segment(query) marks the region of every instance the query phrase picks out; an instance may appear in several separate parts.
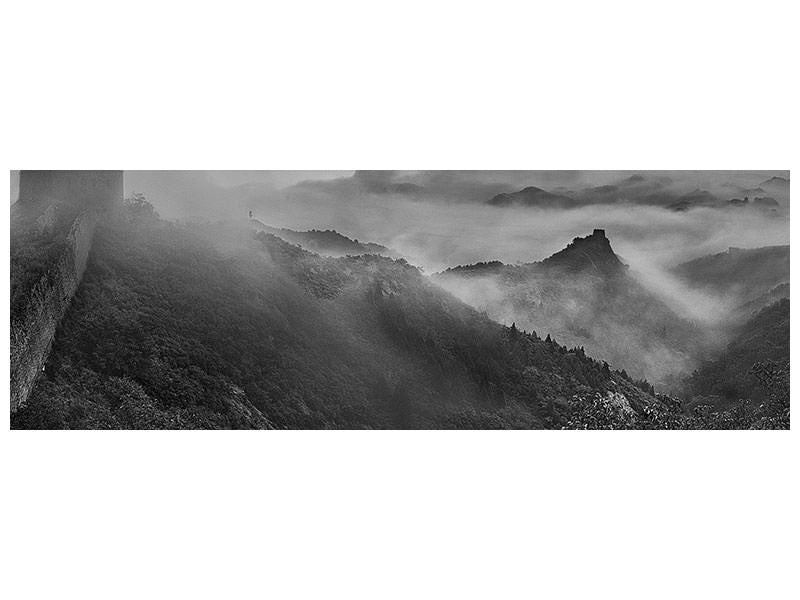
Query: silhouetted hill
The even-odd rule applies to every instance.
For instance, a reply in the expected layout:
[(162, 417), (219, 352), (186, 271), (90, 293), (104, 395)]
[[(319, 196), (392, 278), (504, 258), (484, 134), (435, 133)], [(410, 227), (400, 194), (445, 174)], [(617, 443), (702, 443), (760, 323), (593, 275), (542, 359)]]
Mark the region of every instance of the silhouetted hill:
[(788, 191), (790, 186), (790, 181), (785, 178), (776, 176), (769, 179), (761, 183), (759, 187), (763, 189), (772, 188), (777, 188), (782, 189)]
[(789, 283), (789, 246), (771, 246), (751, 249), (730, 248), (725, 252), (703, 257), (681, 264), (674, 269), (674, 273), (692, 287), (716, 293), (735, 297), (737, 303), (741, 304), (755, 299), (781, 283)]
[(668, 208), (675, 211), (684, 211), (701, 207), (721, 207), (723, 204), (717, 196), (706, 190), (697, 189), (693, 191), (682, 195), (674, 202), (669, 205)]
[[(728, 206), (742, 206), (751, 204), (742, 201), (746, 195), (750, 201), (756, 197), (769, 197), (763, 188), (746, 189), (732, 184), (722, 184), (722, 188), (728, 188), (742, 194), (741, 198), (731, 198), (726, 194), (722, 197), (718, 195), (718, 190), (714, 192), (702, 189), (696, 189), (687, 193), (685, 186), (677, 185), (670, 177), (634, 174), (615, 183), (576, 189), (559, 188), (554, 192), (531, 186), (515, 192), (499, 194), (488, 200), (488, 204), (499, 206), (526, 206), (564, 208), (571, 208), (589, 205), (626, 203), (650, 206), (658, 206), (680, 212), (702, 207), (707, 208), (724, 208)], [(775, 188), (778, 184), (771, 184), (770, 190)], [(766, 204), (756, 205), (764, 209)]]
[[(759, 186), (764, 192), (754, 196), (761, 197), (772, 198), (778, 205), (782, 206), (784, 210), (788, 209), (790, 198), (790, 183), (789, 179), (781, 177), (773, 177), (763, 182)], [(777, 211), (778, 209), (773, 204), (769, 208)]]
[(614, 184), (592, 187), (577, 191), (570, 194), (581, 204), (609, 204), (621, 202), (650, 205), (663, 205), (676, 201), (677, 195), (668, 188), (672, 181), (667, 177), (647, 177), (636, 174), (622, 180)]
[(623, 368), (636, 377), (666, 386), (672, 374), (683, 372), (692, 366), (694, 357), (705, 349), (706, 342), (697, 326), (673, 311), (660, 299), (646, 289), (628, 273), (628, 269), (614, 252), (603, 230), (595, 230), (591, 236), (574, 239), (565, 249), (542, 261), (523, 265), (506, 265), (496, 262), (451, 268), (435, 276), (438, 282), (457, 296), (499, 321), (550, 334), (570, 345), (581, 345), (592, 356), (601, 357), (617, 368)]
[(573, 204), (573, 200), (566, 196), (552, 193), (537, 187), (530, 186), (516, 192), (498, 194), (486, 202), (494, 206), (512, 206), (543, 207), (566, 208)]
[(582, 238), (577, 237), (565, 248), (541, 262), (543, 267), (563, 269), (570, 272), (593, 271), (608, 276), (616, 275), (626, 270), (626, 265), (617, 257), (605, 235), (605, 231), (601, 229), (595, 229), (591, 235)]

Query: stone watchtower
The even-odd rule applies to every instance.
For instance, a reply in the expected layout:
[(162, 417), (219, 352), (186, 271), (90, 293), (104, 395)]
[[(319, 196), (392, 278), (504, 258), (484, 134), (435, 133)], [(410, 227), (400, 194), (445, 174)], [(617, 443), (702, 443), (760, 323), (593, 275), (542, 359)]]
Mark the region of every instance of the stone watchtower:
[(64, 202), (89, 208), (106, 208), (121, 201), (123, 194), (123, 171), (20, 171), (19, 180), (19, 202), (23, 204), (40, 203), (51, 204), (57, 202)]
[[(47, 359), (56, 329), (68, 307), (84, 273), (97, 222), (106, 211), (121, 203), (123, 196), (123, 171), (20, 171), (18, 200), (12, 208), (12, 283), (10, 397), (12, 413), (26, 402)], [(30, 251), (48, 254), (34, 257), (32, 263), (46, 264), (45, 272), (29, 271), (36, 276), (23, 276)], [(47, 236), (51, 243), (43, 245), (44, 250), (31, 243), (31, 236)], [(15, 253), (15, 244), (30, 244), (17, 250), (31, 250)]]

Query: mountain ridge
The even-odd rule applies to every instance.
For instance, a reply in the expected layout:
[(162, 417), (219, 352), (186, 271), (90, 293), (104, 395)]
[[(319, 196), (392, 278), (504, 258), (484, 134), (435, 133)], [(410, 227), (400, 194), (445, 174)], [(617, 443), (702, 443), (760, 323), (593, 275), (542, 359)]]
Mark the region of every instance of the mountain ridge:
[(693, 288), (709, 290), (719, 294), (734, 294), (742, 296), (741, 303), (749, 301), (782, 283), (789, 283), (790, 250), (788, 244), (753, 248), (742, 248), (730, 247), (726, 251), (697, 258), (678, 265), (672, 269), (673, 273)]
[(564, 203), (569, 204), (573, 202), (571, 198), (550, 192), (535, 186), (528, 186), (516, 192), (504, 193), (498, 194), (487, 201), (489, 205), (501, 207), (516, 205), (530, 207), (534, 206), (539, 207), (547, 207), (563, 205)]
[(468, 265), (460, 265), (448, 268), (434, 275), (461, 272), (486, 273), (505, 268), (536, 268), (557, 269), (575, 272), (584, 271), (592, 271), (602, 275), (615, 275), (628, 269), (628, 267), (613, 250), (604, 229), (594, 229), (592, 234), (582, 237), (575, 237), (567, 246), (543, 259), (536, 261), (513, 265), (494, 260), (475, 263)]
[(542, 266), (563, 268), (569, 271), (576, 271), (593, 270), (604, 275), (615, 275), (628, 268), (613, 251), (604, 229), (594, 229), (591, 235), (583, 237), (577, 237), (565, 248), (540, 262)]
[(463, 300), (484, 311), (497, 321), (505, 323), (514, 322), (524, 328), (550, 334), (569, 345), (582, 345), (592, 356), (601, 356), (613, 366), (662, 386), (670, 386), (669, 375), (687, 370), (696, 356), (706, 349), (706, 341), (700, 337), (696, 324), (678, 314), (631, 275), (627, 266), (619, 259), (602, 229), (595, 229), (591, 235), (576, 238), (562, 250), (539, 262), (509, 265), (496, 261), (452, 268), (433, 275), (437, 282)]
[(242, 236), (248, 231), (232, 224), (180, 225), (162, 221), (151, 215), (140, 220), (130, 215), (99, 226), (84, 278), (60, 328), (44, 372), (28, 403), (12, 417), (13, 428), (515, 428), (567, 427), (585, 398), (622, 407), (647, 419), (647, 406), (659, 404), (650, 388), (586, 355), (581, 347), (571, 349), (515, 327), (504, 327), (447, 292), (405, 261), (370, 254), (335, 258), (322, 257), (264, 231)]
[(298, 245), (307, 250), (320, 254), (333, 257), (340, 257), (349, 255), (374, 254), (395, 258), (400, 258), (399, 254), (384, 246), (373, 242), (361, 242), (357, 239), (352, 239), (334, 230), (315, 230), (299, 231), (286, 228), (278, 228), (267, 225), (255, 218), (251, 218), (249, 222), (261, 230), (276, 236), (290, 243)]

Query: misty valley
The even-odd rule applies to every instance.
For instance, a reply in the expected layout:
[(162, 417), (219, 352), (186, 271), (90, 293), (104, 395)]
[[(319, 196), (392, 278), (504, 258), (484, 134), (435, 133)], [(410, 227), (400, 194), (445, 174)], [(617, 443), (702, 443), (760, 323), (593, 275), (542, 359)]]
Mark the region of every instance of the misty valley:
[(373, 171), (338, 172), (262, 171), (24, 171), (12, 175), (11, 246), (11, 426), (18, 429), (787, 429), (789, 425), (789, 173), (785, 171)]

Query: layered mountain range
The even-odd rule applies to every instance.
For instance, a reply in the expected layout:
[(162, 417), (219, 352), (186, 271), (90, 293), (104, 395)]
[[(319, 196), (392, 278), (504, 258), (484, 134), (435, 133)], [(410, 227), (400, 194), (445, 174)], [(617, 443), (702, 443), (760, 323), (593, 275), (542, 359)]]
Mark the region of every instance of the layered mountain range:
[[(541, 261), (509, 265), (496, 261), (457, 266), (429, 277), (384, 246), (352, 239), (332, 230), (298, 231), (271, 227), (260, 221), (181, 224), (162, 220), (141, 197), (99, 223), (82, 280), (57, 332), (52, 351), (27, 403), (11, 417), (14, 428), (301, 428), (682, 427), (741, 426), (742, 421), (686, 413), (708, 404), (726, 409), (736, 397), (762, 398), (766, 407), (774, 396), (750, 370), (758, 360), (788, 362), (788, 252), (788, 246), (730, 251), (681, 264), (672, 273), (690, 289), (735, 300), (723, 335), (687, 317), (644, 284), (615, 252), (605, 230), (597, 229)], [(655, 393), (660, 390), (689, 395), (690, 404)], [(645, 185), (646, 179), (631, 177), (628, 186)], [(526, 196), (551, 201), (536, 190)], [(742, 375), (730, 387), (730, 372)]]
[(645, 176), (636, 174), (628, 177), (616, 183), (579, 189), (573, 189), (561, 187), (549, 191), (535, 186), (529, 186), (514, 192), (505, 192), (487, 199), (487, 204), (500, 207), (516, 206), (546, 208), (575, 208), (589, 205), (626, 203), (659, 206), (678, 212), (699, 208), (754, 208), (763, 211), (776, 211), (789, 201), (789, 180), (777, 176), (763, 182), (757, 188), (748, 188), (727, 184), (711, 190), (697, 188), (688, 190), (666, 176)]

